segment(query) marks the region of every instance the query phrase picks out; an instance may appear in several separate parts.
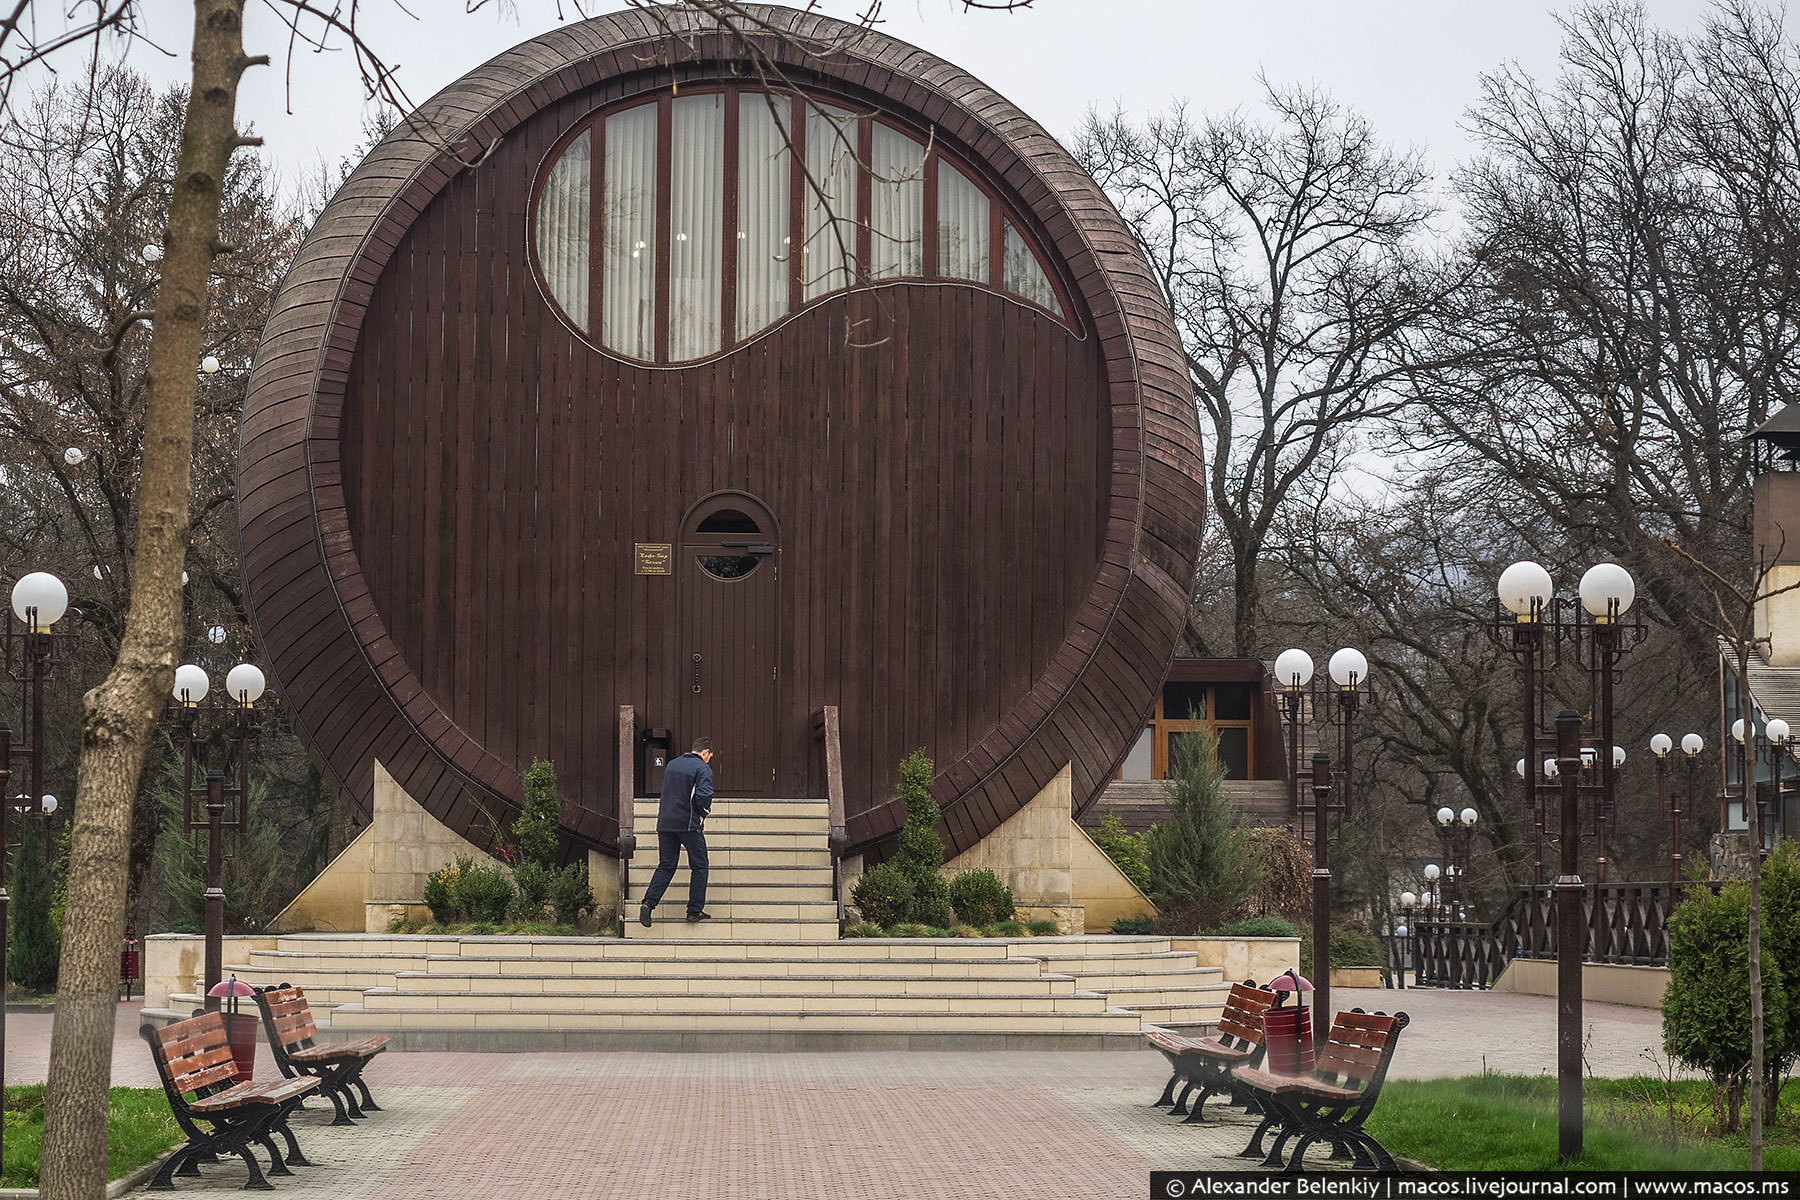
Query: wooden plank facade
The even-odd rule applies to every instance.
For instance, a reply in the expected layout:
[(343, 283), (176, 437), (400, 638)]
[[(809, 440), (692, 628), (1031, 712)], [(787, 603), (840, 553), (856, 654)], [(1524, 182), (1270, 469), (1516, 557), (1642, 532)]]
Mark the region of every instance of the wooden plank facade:
[[(967, 74), (898, 41), (786, 10), (761, 9), (765, 21), (849, 47), (818, 58), (773, 35), (758, 43), (808, 96), (920, 132), (984, 188), (1041, 256), (1065, 311), (1057, 314), (993, 288), (936, 279), (854, 283), (691, 365), (632, 361), (585, 337), (549, 300), (529, 241), (535, 181), (581, 123), (622, 103), (744, 78), (743, 55), (717, 34), (667, 40), (633, 12), (566, 26), (500, 55), (424, 105), (418, 133), (404, 125), (372, 152), (325, 210), (278, 295), (250, 382), (242, 438), (238, 499), (250, 604), (273, 676), (310, 748), (334, 782), (367, 807), (377, 760), (427, 809), (480, 845), (509, 823), (533, 756), (557, 761), (571, 846), (616, 847), (617, 707), (634, 705), (641, 725), (719, 739), (725, 793), (822, 796), (824, 764), (809, 727), (821, 705), (840, 707), (850, 844), (879, 853), (904, 816), (892, 795), (896, 761), (915, 746), (933, 754), (950, 852), (972, 846), (1072, 762), (1078, 807), (1112, 776), (1154, 703), (1183, 621), (1202, 517), (1199, 448), (1179, 343), (1162, 298), (1127, 229), (1092, 181), (1044, 130)], [(639, 547), (668, 547), (670, 574), (637, 574)], [(739, 707), (712, 704), (722, 685)]]

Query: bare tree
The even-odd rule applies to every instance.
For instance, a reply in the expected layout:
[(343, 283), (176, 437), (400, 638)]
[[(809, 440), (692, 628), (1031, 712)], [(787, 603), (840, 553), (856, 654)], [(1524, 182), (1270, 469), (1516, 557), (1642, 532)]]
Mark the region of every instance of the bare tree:
[(1800, 67), (1778, 21), (1747, 8), (1723, 8), (1686, 44), (1651, 27), (1639, 6), (1613, 3), (1579, 9), (1564, 21), (1563, 73), (1545, 84), (1512, 67), (1487, 77), (1470, 125), (1484, 151), (1456, 180), (1481, 266), (1470, 293), (1471, 317), (1490, 322), (1505, 353), (1442, 378), (1404, 447), (1444, 468), (1470, 502), (1501, 494), (1510, 538), (1553, 567), (1614, 557), (1636, 576), (1658, 622), (1682, 633), (1696, 664), (1716, 659), (1711, 640), (1689, 616), (1712, 603), (1665, 537), (1712, 564), (1748, 563), (1748, 431), (1795, 393), (1800, 342), (1800, 108)]
[[(1273, 121), (1263, 125), (1237, 113), (1193, 122), (1182, 104), (1141, 124), (1090, 114), (1077, 138), (1076, 155), (1108, 192), (1136, 233), (1165, 289), (1181, 329), (1208, 454), (1209, 498), (1231, 556), (1233, 618), (1229, 649), (1240, 656), (1260, 653), (1264, 562), (1281, 515), (1294, 506), (1318, 501), (1363, 426), (1399, 415), (1439, 355), (1458, 353), (1453, 330), (1428, 339), (1441, 304), (1460, 282), (1428, 249), (1434, 210), (1430, 173), (1416, 155), (1396, 153), (1380, 142), (1366, 121), (1313, 90), (1268, 87), (1265, 100)], [(1210, 640), (1190, 629), (1191, 641)]]

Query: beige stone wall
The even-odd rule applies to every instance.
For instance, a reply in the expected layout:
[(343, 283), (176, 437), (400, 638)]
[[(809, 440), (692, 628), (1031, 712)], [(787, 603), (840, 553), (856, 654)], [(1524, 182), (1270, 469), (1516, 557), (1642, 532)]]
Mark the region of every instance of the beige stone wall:
[(1071, 769), (1067, 766), (1034, 798), (976, 845), (945, 864), (945, 873), (952, 876), (964, 870), (990, 869), (1011, 888), (1016, 904), (1022, 907), (1063, 907), (1071, 904), (1072, 835), (1073, 831)]
[[(1646, 1008), (1660, 1008), (1669, 980), (1668, 968), (1614, 964), (1584, 963), (1582, 969), (1584, 1000)], [(1557, 963), (1553, 960), (1513, 959), (1493, 985), (1494, 990), (1553, 997), (1557, 987)]]
[(1261, 986), (1278, 975), (1298, 968), (1300, 939), (1283, 937), (1209, 937), (1171, 938), (1172, 949), (1196, 952), (1199, 966), (1221, 967), (1225, 980), (1232, 982), (1254, 981)]
[[(144, 1008), (165, 1009), (170, 1006), (170, 997), (175, 994), (197, 994), (204, 971), (204, 938), (199, 935), (175, 934), (153, 934), (144, 940), (142, 961)], [(223, 940), (223, 963), (245, 963), (251, 950), (274, 950), (277, 940), (274, 936), (227, 935)]]
[(1085, 929), (1098, 933), (1109, 932), (1114, 921), (1124, 917), (1155, 914), (1155, 907), (1080, 826), (1071, 821), (1073, 832), (1071, 840), (1071, 899), (1084, 909)]
[(501, 864), (449, 829), (412, 799), (378, 761), (374, 767), (374, 809), (372, 822), (278, 916), (270, 928), (277, 931), (384, 932), (397, 906), (417, 905), (429, 875), (464, 854), (487, 866)]
[(981, 868), (993, 870), (1011, 889), (1022, 920), (1055, 919), (1064, 933), (1106, 932), (1117, 917), (1156, 911), (1072, 818), (1072, 771), (1067, 765), (1030, 802), (979, 843), (944, 865), (946, 875)]

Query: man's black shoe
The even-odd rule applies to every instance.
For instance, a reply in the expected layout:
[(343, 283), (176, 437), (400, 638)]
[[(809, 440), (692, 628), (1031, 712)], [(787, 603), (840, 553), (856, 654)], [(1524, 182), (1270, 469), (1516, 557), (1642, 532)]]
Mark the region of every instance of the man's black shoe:
[(689, 922), (698, 922), (712, 919), (710, 914), (703, 911), (698, 913), (688, 913), (685, 919)]
[(639, 911), (639, 921), (645, 927), (651, 927), (651, 917), (652, 909), (650, 905), (641, 903)]

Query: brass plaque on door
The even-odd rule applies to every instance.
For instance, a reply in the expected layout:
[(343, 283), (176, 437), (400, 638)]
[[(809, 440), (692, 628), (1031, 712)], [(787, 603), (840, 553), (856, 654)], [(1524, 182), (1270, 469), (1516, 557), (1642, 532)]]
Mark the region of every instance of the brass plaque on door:
[(635, 543), (635, 575), (672, 575), (672, 545), (660, 543)]

